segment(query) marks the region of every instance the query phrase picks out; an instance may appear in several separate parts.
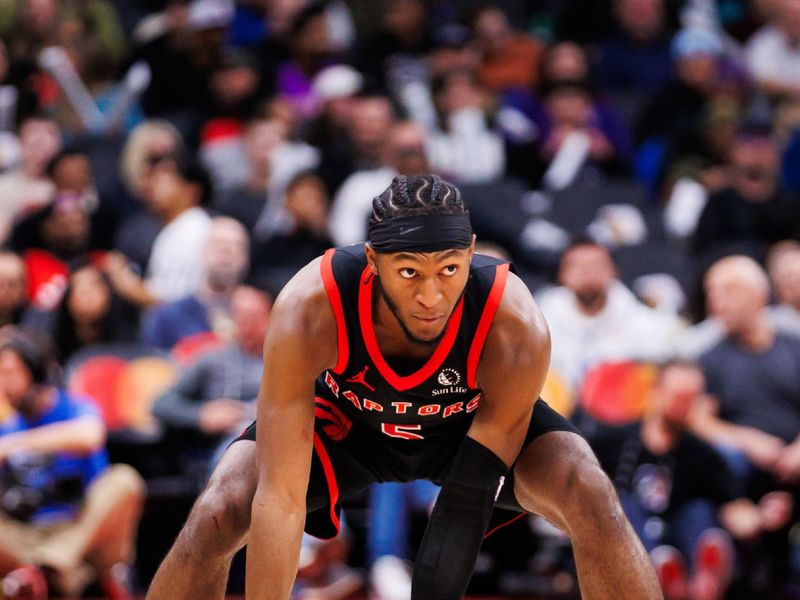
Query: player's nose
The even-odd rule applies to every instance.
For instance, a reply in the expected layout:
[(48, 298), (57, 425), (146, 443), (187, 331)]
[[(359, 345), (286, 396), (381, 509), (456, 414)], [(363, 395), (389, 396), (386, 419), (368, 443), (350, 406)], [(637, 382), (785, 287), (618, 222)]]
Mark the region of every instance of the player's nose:
[(427, 308), (434, 308), (441, 300), (443, 296), (441, 289), (434, 278), (422, 280), (417, 290), (416, 298), (418, 302)]

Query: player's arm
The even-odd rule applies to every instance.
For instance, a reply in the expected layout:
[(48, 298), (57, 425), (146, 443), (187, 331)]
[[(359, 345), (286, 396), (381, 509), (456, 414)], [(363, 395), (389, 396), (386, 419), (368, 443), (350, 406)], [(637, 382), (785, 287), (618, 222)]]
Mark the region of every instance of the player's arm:
[(253, 503), (247, 557), (246, 592), (249, 600), (288, 600), (296, 573), (306, 512), (306, 496), (311, 460), (314, 426), (314, 382), (317, 375), (336, 363), (336, 325), (319, 273), (319, 261), (314, 261), (294, 277), (279, 295), (273, 308), (264, 347), (264, 373), (258, 398), (257, 439), (258, 484)]
[(488, 525), (501, 480), (519, 454), (528, 428), (533, 406), (544, 383), (549, 364), (550, 348), (549, 333), (543, 318), (526, 287), (516, 276), (510, 274), (502, 300), (485, 343), (477, 374), (483, 397), (467, 436), (463, 442), (446, 477), (429, 522), (416, 561), (412, 587), (412, 600), (456, 600), (463, 597)]

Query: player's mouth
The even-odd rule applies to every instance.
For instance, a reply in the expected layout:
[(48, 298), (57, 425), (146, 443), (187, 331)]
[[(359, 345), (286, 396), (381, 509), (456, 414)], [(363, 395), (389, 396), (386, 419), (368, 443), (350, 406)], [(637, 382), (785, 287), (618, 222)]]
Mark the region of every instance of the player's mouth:
[(440, 316), (427, 317), (425, 316), (416, 316), (413, 317), (422, 323), (429, 325), (434, 324), (441, 320), (443, 318)]

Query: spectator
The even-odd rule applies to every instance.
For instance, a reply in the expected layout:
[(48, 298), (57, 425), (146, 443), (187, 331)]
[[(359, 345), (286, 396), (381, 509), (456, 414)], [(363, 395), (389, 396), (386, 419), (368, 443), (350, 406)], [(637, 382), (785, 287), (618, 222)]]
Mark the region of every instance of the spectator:
[(681, 30), (673, 39), (671, 49), (675, 77), (651, 96), (636, 127), (636, 137), (638, 144), (655, 137), (663, 138), (665, 144), (673, 147), (695, 132), (699, 127), (707, 103), (712, 95), (719, 90), (720, 71), (723, 49), (722, 43), (717, 34), (709, 30), (694, 27)]
[(307, 119), (319, 114), (320, 100), (314, 93), (312, 83), (313, 79), (323, 68), (331, 63), (331, 44), (329, 39), (327, 14), (323, 3), (312, 2), (295, 17), (291, 28), (289, 41), (290, 59), (279, 66), (276, 74), (277, 94), (287, 100), (298, 116)]
[(213, 331), (226, 341), (231, 337), (232, 324), (231, 317), (231, 304), (234, 291), (244, 278), (248, 268), (248, 252), (249, 246), (247, 233), (237, 221), (227, 217), (214, 217), (211, 222), (202, 256), (203, 277), (197, 292), (183, 298), (157, 306), (144, 315), (140, 334), (141, 341), (151, 346), (168, 350), (183, 338), (197, 333)]
[(356, 68), (371, 80), (383, 85), (387, 90), (393, 72), (404, 67), (423, 57), (432, 45), (432, 37), (424, 3), (420, 0), (381, 0), (380, 25), (379, 30), (357, 41), (353, 55), (357, 57)]
[(800, 41), (800, 6), (792, 0), (776, 0), (774, 12), (768, 22), (749, 39), (746, 48), (746, 57), (750, 72), (761, 89), (770, 96), (782, 96), (797, 97), (800, 93), (800, 51), (797, 46)]
[(16, 325), (20, 323), (27, 304), (26, 286), (27, 280), (25, 264), (19, 256), (13, 252), (0, 250), (0, 327), (7, 325)]
[(140, 307), (146, 307), (160, 302), (175, 300), (192, 293), (198, 288), (201, 277), (201, 265), (198, 258), (206, 241), (210, 218), (203, 207), (208, 203), (212, 192), (209, 178), (205, 170), (193, 161), (171, 158), (162, 161), (154, 166), (150, 181), (150, 208), (164, 224), (154, 241), (145, 276), (142, 280), (130, 267), (124, 256), (118, 253), (111, 254), (106, 260), (106, 269), (116, 290), (125, 298)]
[(578, 388), (587, 370), (603, 362), (635, 359), (657, 361), (670, 357), (679, 325), (675, 316), (660, 313), (644, 305), (618, 280), (615, 266), (609, 250), (589, 240), (577, 240), (562, 254), (558, 275), (560, 286), (544, 291), (537, 299), (550, 328), (552, 341), (551, 369), (561, 374), (574, 390)]
[(292, 230), (274, 235), (266, 240), (254, 239), (251, 254), (252, 269), (251, 280), (260, 287), (277, 293), (305, 264), (324, 253), (332, 244), (328, 235), (329, 194), (321, 178), (309, 171), (295, 177), (289, 184), (286, 191), (285, 208), (294, 225)]
[(779, 186), (780, 160), (777, 145), (770, 137), (758, 131), (744, 130), (738, 134), (731, 152), (731, 182), (730, 186), (711, 196), (700, 217), (692, 244), (694, 253), (703, 257), (718, 257), (727, 250), (738, 248), (759, 258), (763, 258), (767, 244), (800, 235), (800, 203)]
[(144, 485), (138, 474), (126, 465), (109, 466), (104, 449), (105, 431), (96, 408), (52, 385), (50, 378), (53, 365), (40, 341), (11, 326), (0, 331), (0, 392), (17, 412), (0, 424), (0, 461), (14, 483), (3, 490), (3, 500), (12, 500), (14, 494), (27, 500), (18, 504), (5, 502), (0, 517), (0, 566), (4, 590), (14, 590), (44, 571), (53, 594), (71, 596), (80, 595), (87, 583), (87, 563), (99, 577), (106, 594), (116, 598), (129, 598), (120, 580), (120, 567), (132, 565), (138, 520), (143, 501)]
[[(93, 344), (135, 341), (138, 321), (138, 313), (135, 308), (115, 293), (107, 276), (98, 268), (89, 264), (85, 264), (72, 270), (68, 277), (66, 289), (58, 307), (42, 316), (40, 328), (49, 331), (56, 347), (59, 361), (64, 365), (76, 351)], [(26, 320), (26, 324), (33, 324), (33, 315)]]
[(19, 167), (0, 176), (0, 197), (4, 198), (0, 206), (0, 245), (4, 244), (14, 221), (24, 215), (45, 205), (51, 200), (54, 189), (52, 183), (46, 176), (47, 165), (60, 149), (61, 138), (57, 124), (51, 119), (37, 114), (24, 119), (20, 124), (18, 132), (21, 148), (21, 163)]
[(157, 400), (153, 410), (155, 416), (169, 429), (190, 435), (189, 453), (202, 453), (206, 461), (223, 439), (236, 433), (254, 418), (256, 398), (263, 366), (261, 355), (271, 304), (265, 293), (250, 287), (239, 287), (233, 295), (231, 309), (236, 332), (234, 340), (219, 350), (205, 354), (187, 368), (175, 385)]
[[(693, 429), (706, 440), (723, 447), (729, 464), (744, 485), (747, 496), (756, 501), (777, 488), (791, 490), (797, 506), (800, 474), (800, 339), (777, 333), (764, 312), (769, 296), (769, 281), (761, 267), (751, 259), (743, 256), (729, 256), (715, 263), (706, 275), (705, 281), (710, 313), (723, 323), (727, 336), (699, 359), (706, 377), (709, 391), (718, 401), (717, 406), (709, 405), (694, 418)], [(753, 597), (776, 597), (779, 593), (776, 588), (787, 580), (789, 545), (788, 526), (779, 529), (765, 538), (762, 552), (754, 556), (747, 566), (748, 572), (765, 572), (767, 577), (750, 579)]]
[(372, 199), (388, 186), (394, 176), (398, 174), (415, 175), (426, 173), (428, 169), (425, 144), (425, 133), (417, 124), (406, 121), (395, 124), (390, 131), (384, 147), (384, 163), (381, 168), (356, 171), (343, 184), (335, 196), (331, 210), (329, 229), (331, 237), (336, 245), (346, 245), (360, 242), (366, 239), (367, 222), (372, 210)]
[(767, 261), (768, 271), (774, 290), (778, 306), (770, 307), (770, 320), (778, 331), (800, 337), (800, 242), (793, 240), (787, 240), (777, 244), (770, 249)]
[(670, 77), (669, 35), (667, 29), (665, 6), (664, 0), (613, 0), (613, 13), (616, 24), (616, 31), (603, 41), (599, 50), (599, 59), (597, 67), (598, 81), (602, 89), (612, 92), (653, 92), (667, 82)]
[(507, 88), (523, 87), (530, 88), (535, 86), (542, 53), (542, 45), (531, 36), (514, 30), (504, 12), (496, 6), (485, 6), (473, 16), (472, 24), (475, 34), (475, 42), (482, 52), (482, 59), (479, 72), (481, 82), (488, 88), (495, 91), (501, 91)]
[(115, 248), (127, 257), (138, 273), (144, 273), (148, 263), (153, 243), (162, 225), (161, 221), (151, 208), (150, 203), (152, 188), (151, 182), (155, 166), (164, 160), (181, 155), (184, 151), (182, 138), (177, 130), (165, 120), (148, 120), (136, 127), (127, 138), (119, 163), (120, 178), (128, 198), (119, 212), (126, 216), (118, 230), (114, 244)]
[(166, 11), (159, 22), (143, 24), (139, 32), (142, 44), (134, 50), (134, 57), (146, 61), (151, 71), (151, 83), (141, 101), (146, 115), (165, 118), (174, 124), (188, 140), (195, 138), (203, 119), (209, 113), (211, 96), (210, 79), (221, 58), (227, 28), (234, 15), (235, 6), (232, 0), (192, 0), (186, 8), (175, 4)]
[(505, 149), (502, 137), (490, 121), (488, 112), (490, 97), (479, 81), (476, 73), (470, 70), (455, 70), (442, 75), (432, 82), (432, 90), (435, 104), (440, 117), (440, 128), (432, 132), (427, 147), (432, 169), (457, 182), (464, 183), (487, 183), (501, 178), (506, 165)]
[[(777, 333), (764, 312), (769, 298), (769, 281), (761, 267), (751, 259), (743, 256), (730, 256), (717, 261), (706, 274), (705, 283), (709, 312), (723, 323), (727, 337), (701, 357), (700, 362), (707, 379), (709, 391), (719, 399), (718, 415), (709, 414), (698, 422), (698, 431), (711, 441), (729, 446), (741, 454), (748, 464), (745, 472), (750, 475), (759, 470), (777, 480), (792, 484), (800, 482), (800, 355), (800, 340)], [(756, 477), (749, 477), (751, 485), (764, 484)]]
[(243, 175), (240, 182), (230, 189), (220, 191), (214, 202), (217, 212), (234, 218), (242, 223), (252, 235), (264, 240), (274, 235), (289, 232), (294, 225), (285, 203), (286, 186), (298, 174), (315, 167), (318, 162), (317, 150), (304, 143), (289, 141), (287, 126), (277, 117), (266, 117), (259, 114), (249, 121), (245, 129), (242, 144), (244, 156), (235, 169), (232, 164), (227, 166), (227, 170), (243, 169)]
[[(667, 600), (682, 598), (717, 600), (723, 598), (734, 571), (733, 547), (727, 533), (718, 528), (720, 523), (737, 539), (752, 541), (763, 532), (783, 527), (788, 517), (791, 500), (787, 493), (773, 492), (760, 507), (743, 497), (737, 481), (722, 457), (709, 445), (688, 431), (692, 413), (703, 400), (704, 382), (702, 372), (693, 363), (669, 363), (661, 369), (648, 412), (642, 421), (603, 430), (591, 443), (602, 465), (618, 489), (625, 512), (656, 565)], [(783, 522), (772, 519), (767, 506), (771, 502), (781, 505)], [(687, 582), (685, 559), (693, 560), (691, 577)]]

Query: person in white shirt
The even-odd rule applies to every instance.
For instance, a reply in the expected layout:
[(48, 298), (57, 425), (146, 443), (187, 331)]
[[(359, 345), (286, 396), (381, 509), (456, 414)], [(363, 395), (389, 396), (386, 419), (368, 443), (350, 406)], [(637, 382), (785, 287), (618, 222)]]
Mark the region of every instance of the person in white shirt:
[(124, 256), (113, 252), (106, 260), (106, 270), (115, 288), (122, 296), (140, 306), (146, 307), (166, 301), (172, 301), (192, 294), (198, 290), (203, 274), (202, 257), (211, 223), (211, 219), (203, 207), (210, 200), (211, 186), (207, 172), (195, 162), (179, 159), (167, 159), (155, 165), (150, 182), (151, 191), (149, 206), (164, 224), (154, 242), (144, 279), (140, 279), (129, 267)]
[(777, 0), (775, 3), (774, 18), (755, 33), (748, 42), (746, 48), (746, 59), (751, 74), (763, 91), (772, 96), (787, 95), (795, 97), (800, 96), (800, 4), (793, 0)]
[(420, 175), (428, 172), (429, 168), (426, 153), (424, 130), (418, 125), (410, 121), (402, 121), (393, 125), (383, 149), (383, 165), (375, 169), (357, 171), (347, 178), (337, 192), (332, 205), (329, 220), (329, 233), (335, 245), (340, 246), (358, 243), (367, 238), (367, 223), (372, 210), (372, 199), (388, 187), (394, 177), (399, 174), (410, 175)]
[(628, 360), (663, 361), (672, 355), (676, 336), (681, 326), (677, 316), (652, 309), (640, 302), (629, 289), (617, 279), (616, 267), (608, 249), (588, 239), (575, 240), (561, 256), (558, 278), (560, 286), (549, 289), (538, 295), (537, 301), (549, 325), (552, 343), (551, 369), (562, 375), (575, 390), (579, 387), (585, 374), (592, 368), (604, 362)]

